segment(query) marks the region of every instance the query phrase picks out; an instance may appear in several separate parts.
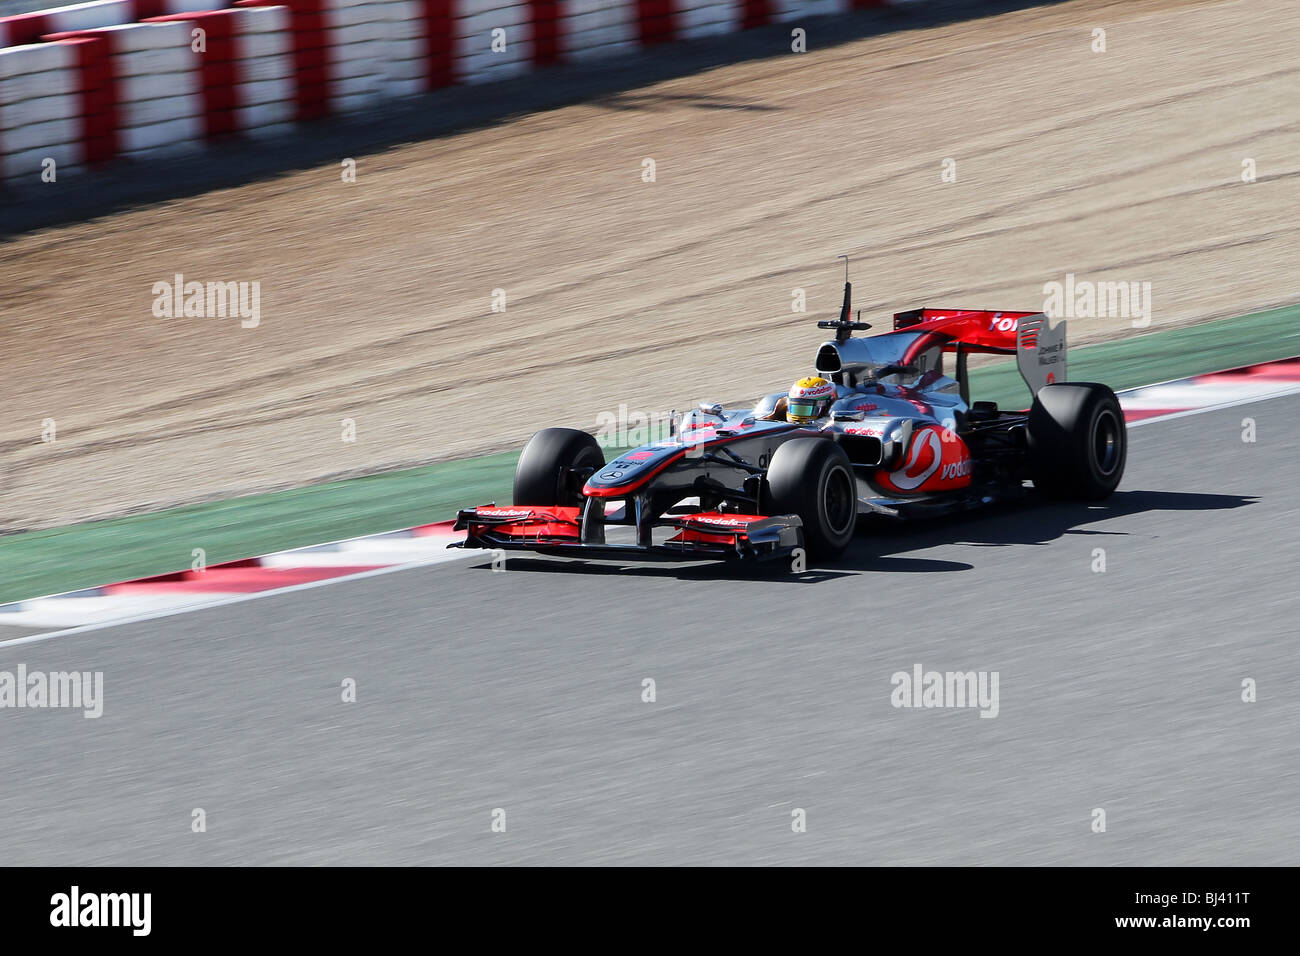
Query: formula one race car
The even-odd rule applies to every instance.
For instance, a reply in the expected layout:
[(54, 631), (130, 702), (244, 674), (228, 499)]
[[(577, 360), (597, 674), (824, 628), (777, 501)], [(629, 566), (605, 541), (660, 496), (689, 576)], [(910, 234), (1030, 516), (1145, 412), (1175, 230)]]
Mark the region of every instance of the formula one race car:
[[(455, 526), (468, 532), (460, 547), (528, 550), (558, 555), (600, 558), (777, 558), (803, 549), (814, 558), (833, 559), (849, 545), (859, 516), (878, 515), (902, 519), (953, 512), (1025, 494), (1025, 480), (1050, 497), (1103, 500), (1117, 487), (1125, 468), (1127, 437), (1123, 415), (1113, 390), (1102, 384), (1066, 382), (1065, 321), (1053, 327), (1044, 313), (925, 308), (894, 314), (894, 331), (866, 338), (851, 335), (870, 326), (851, 320), (851, 284), (846, 281), (840, 319), (817, 323), (836, 334), (816, 351), (815, 374), (742, 410), (705, 403), (670, 426), (670, 435), (606, 461), (596, 438), (584, 431), (552, 427), (534, 434), (517, 461), (513, 507), (484, 506), (460, 511)], [(1013, 354), (1034, 399), (1029, 409), (1012, 411), (969, 398), (967, 356), (973, 353)], [(955, 354), (955, 378), (943, 374), (944, 353)]]

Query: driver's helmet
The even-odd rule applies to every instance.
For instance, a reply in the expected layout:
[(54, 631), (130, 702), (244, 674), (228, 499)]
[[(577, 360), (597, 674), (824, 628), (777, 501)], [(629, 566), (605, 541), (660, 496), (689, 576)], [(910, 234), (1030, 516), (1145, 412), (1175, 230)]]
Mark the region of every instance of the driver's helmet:
[(836, 396), (836, 388), (832, 383), (819, 376), (812, 376), (801, 379), (792, 385), (788, 393), (787, 402), (787, 420), (797, 424), (807, 424), (825, 415)]

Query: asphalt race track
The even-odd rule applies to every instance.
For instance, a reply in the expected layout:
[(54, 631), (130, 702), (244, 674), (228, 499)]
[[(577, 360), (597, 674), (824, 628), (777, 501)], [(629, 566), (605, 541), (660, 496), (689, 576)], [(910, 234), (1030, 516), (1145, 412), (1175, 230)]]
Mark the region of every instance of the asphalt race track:
[[(630, 569), (521, 558), (494, 574), (487, 556), (0, 649), (0, 669), (103, 670), (105, 710), (97, 721), (73, 711), (27, 710), (4, 713), (0, 853), (8, 864), (439, 863), (1288, 864), (1300, 837), (1300, 657), (1297, 653), (1300, 396), (1134, 427), (1127, 479), (1106, 507), (1041, 505), (860, 540), (839, 567), (750, 578), (712, 567)], [(993, 720), (968, 710), (905, 710), (890, 706), (892, 673), (928, 669), (998, 671), (1001, 709)], [(506, 808), (507, 832), (490, 832), (492, 808)], [(1258, 681), (1258, 702), (1241, 702), (1242, 679)], [(791, 832), (793, 808), (807, 810), (807, 833)], [(342, 703), (340, 683), (356, 679), (358, 702)], [(191, 811), (205, 809), (207, 833), (191, 833)], [(654, 678), (658, 701), (642, 703), (642, 679)], [(1092, 832), (1093, 808), (1106, 810), (1106, 833)], [(1256, 420), (1257, 442), (1242, 442), (1245, 417)], [(1095, 548), (1105, 549), (1106, 572), (1093, 572)]]

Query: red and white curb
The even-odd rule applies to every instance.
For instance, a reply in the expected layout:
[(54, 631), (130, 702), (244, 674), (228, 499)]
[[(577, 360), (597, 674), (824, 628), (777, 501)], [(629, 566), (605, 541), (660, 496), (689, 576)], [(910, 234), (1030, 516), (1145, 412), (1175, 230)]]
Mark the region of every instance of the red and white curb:
[(1119, 397), (1129, 425), (1249, 403), (1300, 391), (1300, 356), (1190, 377), (1120, 392)]
[(128, 619), (153, 616), (241, 599), (251, 596), (312, 586), (344, 578), (354, 578), (396, 568), (434, 564), (470, 556), (474, 553), (447, 548), (450, 543), (463, 539), (465, 533), (452, 531), (453, 522), (448, 521), (211, 566), (201, 571), (189, 570), (55, 595), (0, 606), (0, 642), (9, 628), (40, 629), (70, 629)]
[[(252, 596), (318, 586), (335, 581), (370, 576), (392, 570), (483, 555), (446, 547), (464, 535), (451, 530), (453, 522), (442, 522), (384, 534), (373, 535), (208, 567), (202, 571), (187, 571), (114, 584), (0, 606), (0, 646), (39, 639), (74, 630), (91, 629), (120, 622), (160, 617), (180, 611), (244, 600)], [(1142, 387), (1118, 393), (1128, 424), (1134, 426), (1300, 392), (1300, 359), (1296, 357)], [(49, 632), (5, 640), (7, 633), (20, 636), (24, 630)]]

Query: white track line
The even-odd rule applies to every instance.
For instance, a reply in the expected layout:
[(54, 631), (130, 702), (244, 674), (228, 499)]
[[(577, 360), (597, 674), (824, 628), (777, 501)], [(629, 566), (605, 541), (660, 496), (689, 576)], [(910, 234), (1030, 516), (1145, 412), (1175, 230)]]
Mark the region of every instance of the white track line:
[(1167, 414), (1143, 419), (1127, 424), (1127, 428), (1133, 428), (1148, 424), (1241, 406), (1300, 393), (1300, 383), (1288, 385), (1265, 394), (1251, 396), (1210, 405), (1171, 412)]
[(467, 551), (450, 558), (438, 556), (342, 576), (302, 583), (281, 588), (256, 592), (232, 594), (222, 598), (177, 608), (158, 609), (120, 618), (1, 641), (0, 648), (36, 643), (57, 638), (82, 634), (127, 624), (143, 622), (230, 605), (273, 595), (280, 595), (307, 590), (347, 581), (354, 581), (421, 567), (474, 557), (485, 557), (491, 552)]

